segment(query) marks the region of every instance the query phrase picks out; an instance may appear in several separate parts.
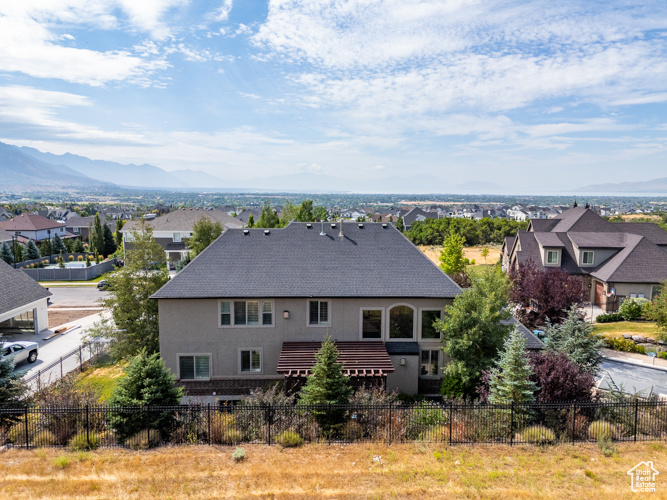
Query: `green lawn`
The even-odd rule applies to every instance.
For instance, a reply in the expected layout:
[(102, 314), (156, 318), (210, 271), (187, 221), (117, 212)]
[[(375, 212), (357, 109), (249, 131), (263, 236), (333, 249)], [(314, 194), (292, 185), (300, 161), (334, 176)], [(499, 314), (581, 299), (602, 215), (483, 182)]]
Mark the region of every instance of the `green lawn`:
[(476, 276), (480, 274), (484, 269), (494, 267), (495, 264), (480, 264), (478, 265), (470, 265), (466, 267), (466, 269), (467, 273), (471, 276)]
[(622, 321), (623, 322), (601, 323), (597, 323), (593, 325), (594, 333), (610, 337), (618, 337), (623, 334), (640, 335), (645, 337), (658, 338), (658, 328), (655, 322), (650, 322), (640, 321), (636, 322)]
[(128, 365), (126, 361), (119, 363), (108, 363), (98, 364), (95, 366), (87, 368), (84, 372), (77, 375), (76, 380), (77, 385), (94, 389), (100, 396), (99, 401), (103, 402), (107, 400), (120, 379), (124, 377), (123, 369)]

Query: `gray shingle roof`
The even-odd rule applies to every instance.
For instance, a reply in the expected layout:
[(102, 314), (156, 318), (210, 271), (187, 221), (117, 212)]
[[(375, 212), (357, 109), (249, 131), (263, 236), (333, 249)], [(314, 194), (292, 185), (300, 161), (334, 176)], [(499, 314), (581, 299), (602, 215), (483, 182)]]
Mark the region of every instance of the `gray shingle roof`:
[(564, 247), (565, 245), (561, 240), (556, 233), (542, 232), (535, 232), (534, 235), (538, 242), (544, 247), (555, 248), (560, 247)]
[(530, 350), (543, 349), (545, 348), (545, 344), (534, 334), (524, 325), (514, 318), (509, 319), (501, 321), (502, 324), (515, 326), (521, 334), (522, 334), (526, 341), (526, 348)]
[(318, 223), (309, 224), (293, 222), (283, 229), (271, 229), (267, 235), (264, 229), (230, 229), (223, 234), (152, 297), (154, 298), (286, 297), (418, 297), (451, 298), (461, 293), (460, 288), (393, 226), (374, 223), (344, 223), (344, 238), (339, 237), (340, 223), (324, 223), (325, 236), (320, 235), (321, 227)]
[(0, 315), (40, 299), (53, 295), (38, 283), (21, 270), (15, 269), (0, 259), (0, 282), (2, 285), (0, 296)]
[[(243, 223), (223, 212), (216, 210), (208, 210), (196, 208), (182, 208), (147, 221), (145, 222), (146, 226), (152, 227), (154, 231), (176, 231), (189, 232), (193, 231), (194, 224), (203, 217), (219, 222), (224, 226), (228, 228), (238, 228), (243, 226)], [(127, 222), (121, 231), (123, 233), (135, 231), (139, 230), (141, 222), (133, 220)]]
[(649, 222), (647, 223), (621, 222), (616, 223), (612, 223), (614, 227), (624, 232), (634, 234), (640, 235), (657, 245), (667, 245), (667, 231), (663, 230), (661, 227), (654, 223)]
[(601, 232), (602, 233), (590, 232), (585, 233), (581, 232), (568, 232), (567, 234), (569, 239), (576, 245), (581, 248), (594, 248), (617, 249), (624, 248), (628, 243), (628, 234), (619, 232), (615, 233)]

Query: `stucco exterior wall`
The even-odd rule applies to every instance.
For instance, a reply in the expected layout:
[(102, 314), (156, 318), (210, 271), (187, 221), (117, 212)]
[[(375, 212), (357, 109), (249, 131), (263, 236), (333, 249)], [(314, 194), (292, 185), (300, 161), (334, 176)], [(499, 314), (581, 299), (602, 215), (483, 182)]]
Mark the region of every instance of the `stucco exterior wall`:
[[(410, 342), (418, 342), (426, 348), (433, 349), (439, 346), (438, 340), (420, 341), (420, 309), (443, 309), (446, 304), (451, 304), (451, 299), (344, 298), (330, 300), (330, 326), (308, 326), (308, 298), (277, 298), (273, 300), (273, 326), (255, 326), (251, 327), (235, 326), (220, 327), (220, 299), (159, 299), (160, 351), (168, 368), (178, 376), (178, 356), (183, 354), (200, 355), (211, 355), (210, 367), (211, 379), (263, 378), (275, 376), (283, 341), (321, 341), (329, 334), (333, 341), (361, 341), (361, 309), (366, 308), (383, 310), (383, 340), (404, 341), (389, 338), (388, 318), (390, 308), (396, 305), (408, 305), (414, 308), (414, 338), (404, 340)], [(419, 356), (412, 355), (404, 370), (397, 370), (396, 375), (390, 375), (392, 383), (416, 394), (419, 370)], [(240, 372), (240, 353), (241, 349), (259, 349), (262, 354), (262, 370), (257, 373)], [(404, 371), (410, 379), (403, 381), (398, 375)], [(284, 311), (289, 311), (289, 319), (284, 318)]]

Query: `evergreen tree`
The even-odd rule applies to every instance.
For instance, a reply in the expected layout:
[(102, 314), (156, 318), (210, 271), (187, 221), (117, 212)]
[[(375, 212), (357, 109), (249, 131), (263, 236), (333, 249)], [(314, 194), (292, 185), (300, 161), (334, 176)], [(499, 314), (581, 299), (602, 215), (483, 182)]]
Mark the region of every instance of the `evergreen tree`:
[(508, 282), (502, 270), (492, 266), (472, 278), (472, 286), (455, 298), (453, 304), (445, 309), (446, 314), (443, 320), (437, 320), (434, 324), (435, 329), (440, 332), (443, 352), (453, 360), (445, 366), (444, 376), (442, 393), (449, 396), (473, 396), (481, 378), (482, 372), (491, 368), (512, 327), (500, 323), (511, 318), (507, 306)]
[(326, 221), (327, 219), (327, 212), (326, 207), (322, 206), (318, 206), (314, 208), (313, 213), (314, 216), (316, 221)]
[(534, 393), (538, 388), (536, 384), (530, 380), (533, 370), (526, 352), (526, 340), (516, 327), (510, 334), (506, 340), (502, 351), (495, 367), (491, 370), (489, 384), (490, 393), (488, 401), (495, 404), (518, 403), (534, 403)]
[(313, 212), (313, 200), (304, 200), (298, 210), (296, 214), (296, 220), (299, 222), (314, 222), (315, 218)]
[[(183, 388), (177, 387), (175, 379), (166, 367), (158, 353), (148, 354), (143, 349), (130, 362), (124, 371), (126, 376), (120, 379), (116, 387), (109, 398), (108, 403), (113, 406), (137, 406), (160, 405), (168, 406), (180, 404), (183, 393)], [(141, 431), (149, 429), (159, 432), (161, 438), (167, 438), (175, 423), (175, 416), (173, 411), (155, 412), (125, 412), (119, 411), (109, 414), (109, 423), (121, 442)]]
[(104, 224), (103, 231), (104, 242), (104, 246), (102, 255), (106, 257), (107, 256), (112, 254), (117, 250), (117, 246), (110, 228), (107, 224)]
[(40, 258), (40, 254), (38, 249), (36, 245), (33, 240), (29, 240), (26, 245), (26, 256), (27, 260), (31, 260)]
[(200, 219), (193, 225), (193, 234), (186, 242), (187, 247), (191, 249), (195, 256), (202, 252), (207, 247), (217, 238), (220, 236), (223, 230), (221, 223), (211, 219), (202, 215)]
[(404, 232), (405, 230), (403, 219), (400, 215), (397, 220), (395, 228), (396, 227), (400, 232)]
[(249, 228), (253, 228), (254, 226), (254, 215), (251, 213), (250, 213), (247, 224)]
[(78, 238), (74, 241), (73, 248), (73, 252), (78, 253), (84, 253), (85, 250), (84, 247), (83, 241), (79, 238)]
[(278, 216), (273, 209), (269, 204), (268, 199), (264, 204), (261, 210), (260, 216), (255, 227), (262, 228), (272, 228), (279, 227), (280, 223)]
[[(13, 359), (9, 357), (0, 356), (0, 409), (7, 408), (17, 408), (24, 405), (22, 401), (27, 389), (22, 378), (23, 373), (12, 374), (14, 367)], [(18, 420), (19, 416), (13, 416), (0, 413), (0, 429), (3, 429), (8, 423)], [(4, 348), (4, 342), (0, 338), (0, 353)]]
[(92, 251), (98, 254), (103, 254), (105, 245), (104, 233), (98, 211), (95, 216), (91, 239), (91, 251)]
[(68, 253), (72, 253), (73, 251), (74, 241), (70, 238), (68, 238), (63, 240), (63, 244), (65, 245), (66, 250)]
[(14, 257), (10, 248), (5, 241), (4, 241), (0, 247), (0, 259), (4, 260), (7, 264), (11, 264), (10, 265), (14, 263)]
[(581, 313), (576, 306), (572, 306), (567, 313), (565, 320), (560, 324), (547, 323), (545, 331), (546, 337), (546, 345), (548, 350), (562, 353), (579, 366), (581, 370), (595, 375), (602, 360), (601, 349), (607, 346), (599, 336), (594, 334), (592, 325), (585, 322)]
[(15, 258), (15, 262), (18, 263), (24, 262), (25, 258), (25, 249), (24, 245), (18, 242), (15, 242), (13, 247), (13, 251)]
[(47, 238), (41, 242), (40, 249), (40, 254), (44, 257), (48, 257), (52, 255), (53, 251), (52, 247), (51, 240)]
[(59, 268), (63, 269), (66, 267), (65, 264), (63, 257), (62, 252), (59, 254), (58, 261)]
[(117, 247), (123, 246), (122, 245), (122, 236), (121, 229), (123, 228), (124, 222), (121, 218), (116, 220), (116, 225), (114, 235)]
[(52, 241), (52, 253), (55, 254), (59, 254), (67, 251), (67, 250), (60, 237), (57, 233), (53, 238)]
[[(312, 369), (312, 376), (308, 377), (307, 381), (300, 392), (300, 403), (306, 405), (348, 404), (352, 389), (349, 385), (349, 378), (343, 374), (343, 365), (337, 362), (339, 353), (334, 343), (327, 336), (316, 356), (316, 363)], [(315, 408), (313, 413), (318, 423), (326, 435), (332, 435), (342, 426), (345, 420), (345, 410), (337, 408)]]
[(465, 271), (467, 265), (469, 265), (469, 261), (464, 256), (463, 250), (466, 239), (457, 233), (453, 232), (449, 234), (444, 243), (442, 251), (439, 258), (440, 262), (440, 268), (449, 275), (459, 274)]

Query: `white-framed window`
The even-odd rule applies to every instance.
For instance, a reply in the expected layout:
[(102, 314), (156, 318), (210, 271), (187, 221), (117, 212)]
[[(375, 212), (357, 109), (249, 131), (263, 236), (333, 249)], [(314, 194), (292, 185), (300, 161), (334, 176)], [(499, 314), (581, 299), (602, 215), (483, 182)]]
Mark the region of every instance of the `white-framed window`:
[(360, 312), (360, 331), (361, 339), (377, 340), (383, 338), (383, 324), (384, 308), (362, 308)]
[(440, 349), (436, 349), (432, 350), (421, 350), (420, 377), (438, 377), (440, 374), (439, 369), (439, 365)]
[(179, 379), (184, 380), (210, 380), (211, 354), (178, 354)]
[(182, 238), (181, 233), (173, 233), (173, 242), (181, 242), (182, 240)]
[(61, 233), (64, 232), (64, 228), (62, 227), (60, 227), (60, 231)]
[(415, 335), (415, 309), (409, 305), (403, 304), (399, 304), (390, 308), (388, 313), (389, 339), (414, 339)]
[(441, 320), (443, 315), (443, 309), (420, 309), (420, 323), (419, 328), (420, 334), (420, 338), (425, 340), (440, 339), (440, 333), (434, 328), (433, 323), (437, 320)]
[(559, 251), (555, 250), (548, 250), (547, 253), (547, 264), (558, 264)]
[(256, 300), (221, 300), (219, 303), (219, 327), (270, 327), (274, 326), (273, 317), (274, 306), (272, 300), (268, 299), (260, 299)]
[(594, 251), (583, 251), (582, 256), (582, 264), (585, 265), (593, 265), (594, 261)]
[(308, 299), (308, 305), (307, 326), (331, 326), (331, 300), (313, 299)]
[(262, 348), (250, 348), (248, 349), (240, 349), (239, 352), (240, 355), (239, 360), (239, 373), (262, 373)]

